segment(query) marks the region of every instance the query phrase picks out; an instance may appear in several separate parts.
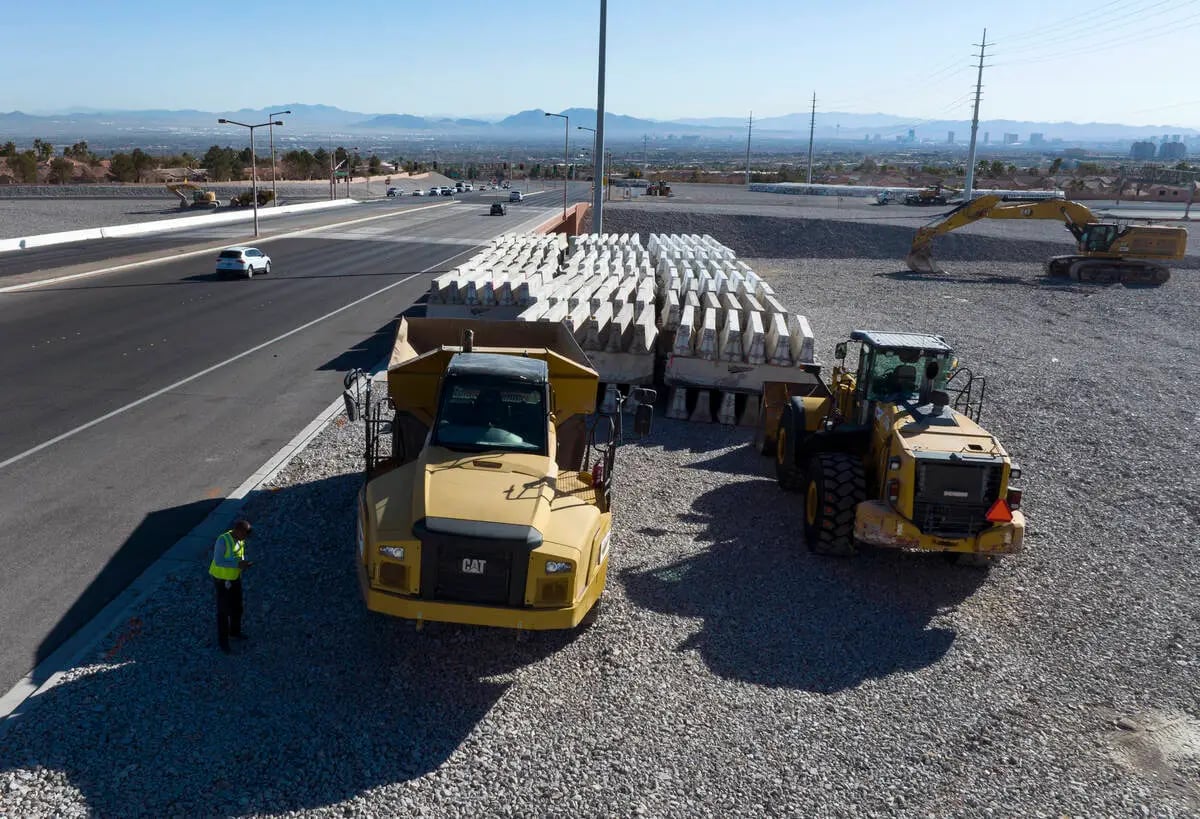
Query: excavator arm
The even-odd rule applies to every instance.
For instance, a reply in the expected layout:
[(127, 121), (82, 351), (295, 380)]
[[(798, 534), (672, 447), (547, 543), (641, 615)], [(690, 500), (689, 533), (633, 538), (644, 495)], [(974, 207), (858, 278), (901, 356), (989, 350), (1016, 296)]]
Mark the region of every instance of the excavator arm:
[(1063, 222), (1078, 240), (1085, 225), (1099, 221), (1086, 206), (1079, 203), (1061, 199), (1021, 200), (1005, 201), (1000, 195), (984, 195), (951, 210), (917, 231), (905, 263), (913, 272), (932, 273), (944, 272), (932, 259), (932, 244), (936, 237), (982, 219), (1024, 219), (1055, 220)]

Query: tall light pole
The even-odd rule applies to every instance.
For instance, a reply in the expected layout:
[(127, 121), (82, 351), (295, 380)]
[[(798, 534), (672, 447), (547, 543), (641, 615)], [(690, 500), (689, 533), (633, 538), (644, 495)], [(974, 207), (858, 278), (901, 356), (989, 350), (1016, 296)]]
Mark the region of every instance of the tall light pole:
[(261, 127), (266, 127), (272, 125), (283, 125), (283, 121), (266, 122), (253, 125), (231, 120), (220, 118), (218, 124), (232, 124), (248, 128), (250, 132), (250, 143), (252, 167), (252, 188), (254, 236), (259, 237), (258, 210), (257, 182), (254, 146), (254, 129)]
[(746, 173), (745, 171), (747, 189), (749, 187), (751, 180), (750, 162), (751, 148), (751, 141), (753, 117), (752, 111), (751, 110), (748, 125), (746, 160)]
[(595, 182), (593, 193), (593, 233), (600, 236), (603, 232), (603, 206), (604, 152), (605, 86), (607, 0), (600, 0), (598, 63), (598, 83), (596, 117), (596, 129), (594, 137), (593, 159), (595, 166), (593, 174)]
[(564, 169), (563, 192), (563, 217), (565, 221), (567, 206), (567, 182), (566, 175), (569, 162), (569, 115), (557, 114), (546, 112), (545, 117), (556, 117), (564, 119)]
[(275, 154), (273, 144), (273, 134), (274, 118), (279, 115), (286, 114), (290, 115), (292, 113), (289, 109), (284, 111), (270, 113), (268, 118), (273, 121), (269, 123), (269, 134), (271, 158), (272, 180), (272, 203), (274, 207), (278, 205), (276, 190), (276, 179)]

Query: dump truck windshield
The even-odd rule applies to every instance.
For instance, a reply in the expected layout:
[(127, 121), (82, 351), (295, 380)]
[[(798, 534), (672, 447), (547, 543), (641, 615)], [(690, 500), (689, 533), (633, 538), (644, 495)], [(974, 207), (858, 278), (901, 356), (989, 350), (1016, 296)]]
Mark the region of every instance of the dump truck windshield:
[(456, 451), (478, 452), (495, 450), (547, 454), (547, 422), (545, 385), (474, 376), (470, 377), (448, 377), (444, 385), (434, 436), (434, 444)]
[(873, 351), (868, 376), (868, 400), (915, 400), (919, 394), (922, 377), (929, 362), (936, 361), (939, 366), (939, 375), (933, 380), (932, 389), (943, 390), (948, 376), (949, 362), (946, 353), (921, 352), (916, 350), (877, 350)]

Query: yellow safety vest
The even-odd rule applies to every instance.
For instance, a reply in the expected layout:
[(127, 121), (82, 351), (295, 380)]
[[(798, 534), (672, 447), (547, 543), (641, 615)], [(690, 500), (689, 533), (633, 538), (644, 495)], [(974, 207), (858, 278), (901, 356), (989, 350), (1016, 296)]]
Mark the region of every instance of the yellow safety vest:
[[(235, 539), (231, 531), (227, 531), (218, 538), (218, 542), (224, 542), (224, 561), (235, 559), (239, 562), (244, 558), (244, 541)], [(214, 555), (209, 570), (211, 576), (220, 580), (240, 580), (241, 569), (236, 567), (230, 567), (219, 565), (216, 558), (216, 550), (214, 547)]]

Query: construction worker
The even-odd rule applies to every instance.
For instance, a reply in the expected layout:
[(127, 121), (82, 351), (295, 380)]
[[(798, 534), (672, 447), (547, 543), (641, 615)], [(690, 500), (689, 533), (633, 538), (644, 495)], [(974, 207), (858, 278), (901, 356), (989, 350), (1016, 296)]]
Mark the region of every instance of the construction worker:
[(221, 651), (227, 654), (231, 652), (229, 638), (245, 639), (246, 635), (241, 630), (243, 603), (241, 572), (253, 564), (244, 559), (245, 540), (251, 535), (252, 527), (248, 520), (238, 519), (231, 529), (221, 534), (215, 541), (209, 572), (214, 581), (216, 600), (218, 643)]

